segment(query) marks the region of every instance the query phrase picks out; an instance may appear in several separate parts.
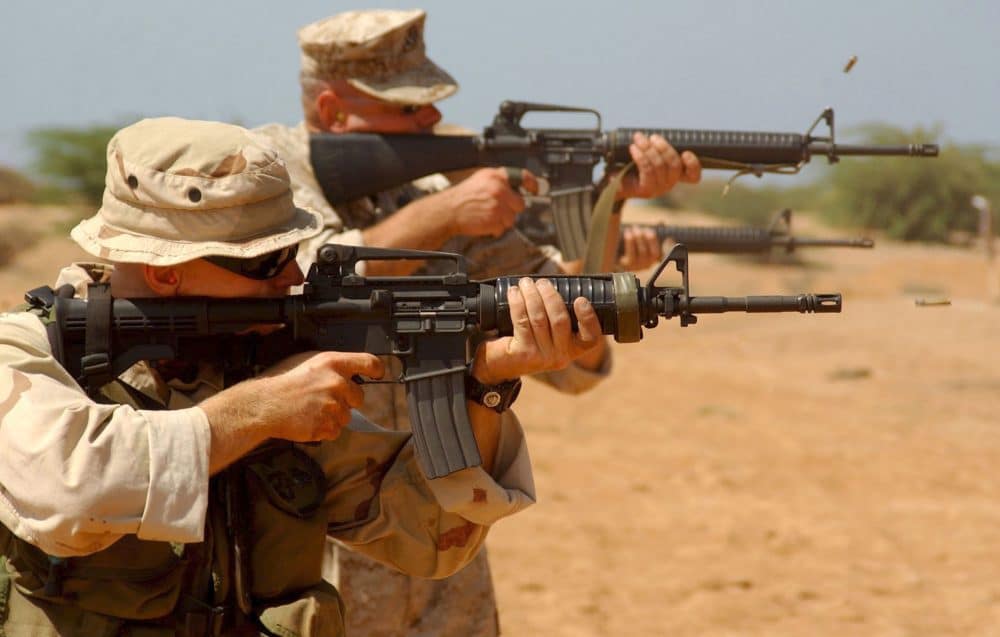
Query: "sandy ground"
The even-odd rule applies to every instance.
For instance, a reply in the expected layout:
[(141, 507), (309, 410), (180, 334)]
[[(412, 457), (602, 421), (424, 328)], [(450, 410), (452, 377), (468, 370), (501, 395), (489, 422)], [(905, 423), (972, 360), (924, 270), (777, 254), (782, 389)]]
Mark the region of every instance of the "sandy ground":
[[(693, 294), (726, 295), (842, 291), (843, 315), (717, 315), (682, 330), (674, 320), (647, 332), (642, 343), (615, 346), (616, 373), (596, 390), (569, 398), (529, 380), (516, 407), (529, 435), (536, 471), (539, 505), (496, 526), (488, 542), (505, 636), (673, 635), (875, 635), (898, 636), (1000, 635), (1000, 442), (997, 413), (1000, 402), (1000, 306), (989, 299), (989, 270), (982, 256), (970, 250), (880, 242), (875, 250), (804, 251), (800, 266), (709, 255), (692, 255), (691, 276)], [(60, 265), (83, 254), (69, 242), (51, 235), (0, 272), (0, 303), (16, 304), (26, 288), (51, 281)], [(59, 213), (0, 208), (0, 223), (66, 223)], [(697, 215), (661, 217), (649, 209), (632, 209), (629, 217), (715, 223)], [(916, 307), (917, 297), (950, 298), (950, 307)], [(800, 233), (832, 234), (800, 218), (795, 220)]]
[[(566, 397), (536, 383), (527, 383), (517, 408), (528, 433), (536, 471), (539, 505), (495, 527), (489, 544), (505, 635), (900, 635), (1000, 635), (1000, 436), (1000, 306), (987, 300), (988, 267), (983, 257), (967, 250), (881, 242), (875, 250), (815, 250), (803, 254), (804, 266), (770, 265), (715, 255), (692, 255), (690, 276), (693, 294), (729, 295), (843, 291), (843, 315), (715, 315), (683, 330), (676, 322), (662, 323), (638, 344), (615, 345), (616, 373), (599, 388), (579, 397)], [(917, 297), (951, 298), (951, 307), (916, 307)], [(822, 232), (799, 219), (800, 232)], [(699, 217), (673, 216), (680, 224)]]

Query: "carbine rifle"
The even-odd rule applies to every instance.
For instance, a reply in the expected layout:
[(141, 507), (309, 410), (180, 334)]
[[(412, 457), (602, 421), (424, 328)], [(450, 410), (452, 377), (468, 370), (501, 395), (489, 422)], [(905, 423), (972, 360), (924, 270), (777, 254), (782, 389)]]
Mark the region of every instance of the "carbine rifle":
[[(91, 286), (89, 300), (73, 299), (73, 287), (35, 289), (26, 295), (30, 304), (51, 308), (50, 338), (54, 355), (91, 395), (137, 362), (144, 360), (209, 360), (223, 366), (227, 384), (255, 374), (294, 353), (313, 349), (392, 355), (402, 360), (403, 374), (394, 381), (405, 383), (417, 454), (428, 478), (435, 478), (481, 463), (466, 409), (464, 384), (472, 346), (488, 334), (511, 335), (513, 331), (506, 291), (521, 278), (514, 276), (471, 282), (464, 271), (464, 259), (456, 254), (329, 245), (320, 248), (302, 294), (273, 299), (184, 297), (113, 299), (104, 285)], [(701, 314), (731, 312), (840, 313), (840, 294), (730, 297), (689, 295), (687, 249), (677, 244), (644, 286), (632, 273), (549, 277), (572, 313), (572, 301), (585, 296), (596, 310), (603, 332), (622, 342), (640, 341), (643, 328), (654, 328), (660, 319), (678, 318), (682, 327), (695, 323)], [(452, 274), (372, 277), (357, 274), (359, 261), (398, 259), (449, 260), (456, 266)], [(672, 262), (682, 274), (682, 287), (655, 286), (656, 277)], [(260, 325), (280, 328), (266, 335), (251, 331)]]

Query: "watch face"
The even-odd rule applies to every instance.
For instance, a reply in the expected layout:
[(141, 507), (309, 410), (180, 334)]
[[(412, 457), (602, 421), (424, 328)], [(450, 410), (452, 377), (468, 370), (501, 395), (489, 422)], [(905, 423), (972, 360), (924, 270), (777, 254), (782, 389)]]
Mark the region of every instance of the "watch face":
[(482, 401), (485, 406), (490, 408), (494, 408), (499, 405), (501, 401), (501, 397), (500, 393), (494, 390), (486, 392), (483, 396)]

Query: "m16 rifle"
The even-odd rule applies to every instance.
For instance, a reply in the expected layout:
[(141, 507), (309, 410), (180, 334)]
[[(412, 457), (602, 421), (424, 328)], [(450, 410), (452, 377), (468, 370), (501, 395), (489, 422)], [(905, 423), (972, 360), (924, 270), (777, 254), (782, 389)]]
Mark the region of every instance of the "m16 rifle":
[[(796, 236), (791, 233), (792, 210), (784, 209), (776, 214), (767, 227), (742, 226), (733, 227), (684, 226), (661, 224), (624, 224), (621, 228), (653, 229), (659, 242), (670, 241), (684, 244), (690, 252), (738, 254), (766, 254), (777, 248), (789, 254), (800, 248), (833, 247), (874, 248), (874, 240), (866, 238), (828, 239)], [(534, 242), (540, 244), (553, 244), (556, 240), (554, 227), (549, 218), (550, 211), (540, 211), (533, 214), (521, 214), (516, 223), (519, 230)], [(620, 236), (618, 244), (618, 255), (624, 254), (624, 239)]]
[[(876, 145), (839, 144), (835, 140), (834, 111), (827, 107), (805, 133), (633, 128), (603, 131), (599, 112), (593, 109), (510, 101), (503, 101), (492, 124), (477, 136), (408, 135), (342, 134), (321, 133), (310, 136), (310, 150), (313, 169), (328, 201), (336, 205), (412, 181), (429, 174), (486, 166), (522, 167), (545, 179), (550, 186), (548, 194), (560, 250), (567, 261), (584, 258), (596, 189), (593, 174), (594, 166), (604, 160), (607, 172), (620, 169), (631, 161), (628, 149), (635, 132), (661, 135), (679, 152), (690, 150), (700, 157), (703, 168), (737, 170), (737, 175), (773, 173), (796, 174), (813, 156), (825, 157), (832, 164), (847, 156), (897, 156), (930, 157), (939, 155), (936, 144)], [(526, 128), (520, 122), (530, 112), (589, 113), (597, 119), (593, 128)], [(827, 136), (812, 134), (821, 121), (829, 128)]]
[[(113, 299), (104, 285), (91, 286), (89, 300), (73, 299), (71, 285), (54, 292), (45, 287), (28, 293), (28, 302), (51, 307), (50, 337), (54, 355), (91, 395), (137, 362), (144, 360), (212, 361), (222, 365), (228, 383), (248, 377), (296, 352), (326, 350), (392, 355), (402, 360), (403, 374), (396, 382), (405, 383), (417, 454), (427, 478), (439, 477), (482, 463), (466, 412), (465, 381), (471, 346), (486, 334), (511, 335), (513, 331), (506, 292), (520, 277), (505, 277), (484, 281), (470, 281), (464, 271), (464, 258), (448, 253), (351, 247), (328, 244), (319, 249), (302, 294), (273, 299), (255, 298), (238, 299), (187, 297)], [(632, 273), (548, 277), (562, 296), (572, 316), (572, 300), (583, 295), (593, 304), (603, 331), (622, 343), (640, 341), (643, 328), (654, 328), (660, 319), (678, 318), (681, 326), (693, 325), (701, 314), (731, 312), (840, 313), (840, 294), (738, 297), (696, 296), (689, 295), (687, 250), (679, 244), (666, 256), (645, 286)], [(356, 271), (359, 261), (398, 259), (447, 260), (456, 265), (453, 274), (365, 278)], [(682, 287), (657, 287), (654, 280), (672, 262), (682, 274)], [(280, 328), (267, 334), (252, 331), (262, 325)]]

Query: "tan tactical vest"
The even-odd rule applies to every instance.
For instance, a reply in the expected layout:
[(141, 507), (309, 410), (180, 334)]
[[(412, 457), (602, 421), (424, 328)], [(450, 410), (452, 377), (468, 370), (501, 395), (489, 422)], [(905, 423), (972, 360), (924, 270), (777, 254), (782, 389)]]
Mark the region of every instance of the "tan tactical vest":
[[(302, 448), (288, 444), (258, 451), (212, 479), (205, 542), (185, 545), (141, 540), (130, 534), (96, 554), (59, 560), (49, 556), (0, 525), (0, 637), (72, 635), (95, 637), (129, 635), (153, 637), (179, 635), (190, 637), (224, 635), (343, 636), (343, 605), (335, 589), (320, 578), (327, 514), (320, 502), (323, 491), (323, 472)], [(116, 380), (102, 389), (103, 399), (141, 409), (166, 408), (134, 389)], [(35, 310), (45, 322), (48, 313)]]

